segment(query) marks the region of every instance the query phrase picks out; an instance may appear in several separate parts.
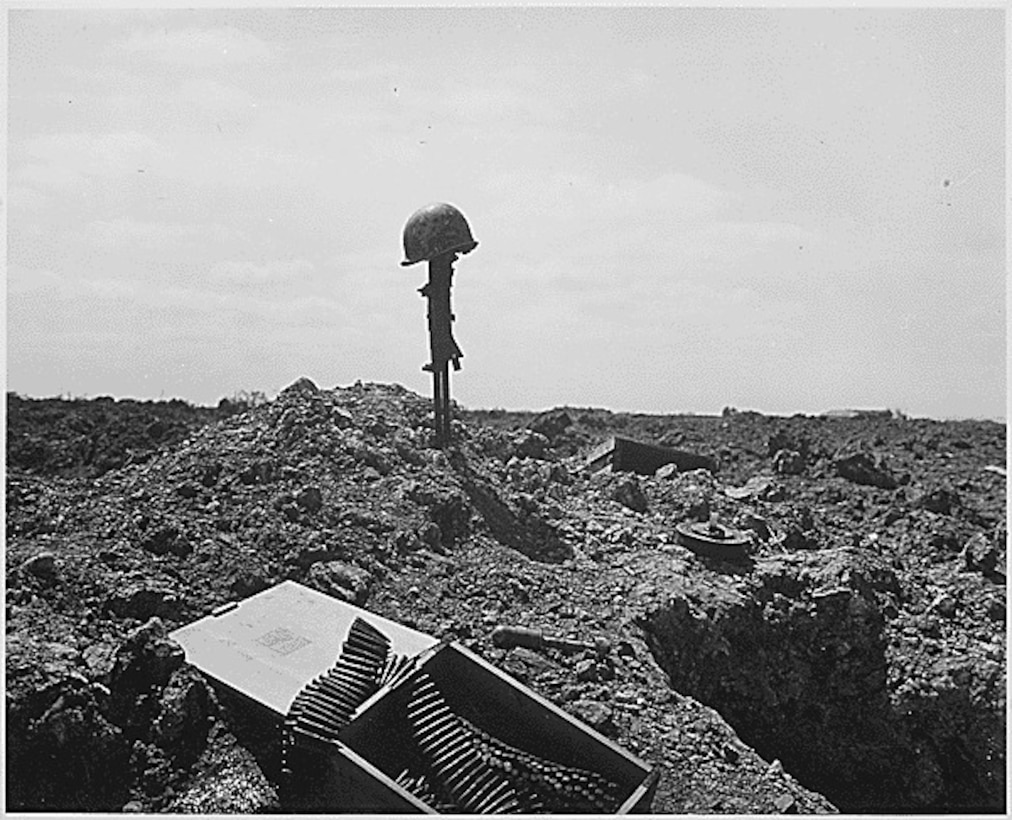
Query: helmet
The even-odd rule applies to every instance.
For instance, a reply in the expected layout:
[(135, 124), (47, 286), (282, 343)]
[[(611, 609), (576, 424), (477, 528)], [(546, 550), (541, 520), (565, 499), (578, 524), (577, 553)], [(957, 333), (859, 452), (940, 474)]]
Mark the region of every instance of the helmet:
[(405, 259), (400, 265), (406, 266), (431, 259), (450, 252), (468, 253), (479, 244), (474, 240), (467, 222), (462, 213), (452, 205), (445, 203), (433, 203), (418, 210), (410, 217), (405, 226), (403, 236)]

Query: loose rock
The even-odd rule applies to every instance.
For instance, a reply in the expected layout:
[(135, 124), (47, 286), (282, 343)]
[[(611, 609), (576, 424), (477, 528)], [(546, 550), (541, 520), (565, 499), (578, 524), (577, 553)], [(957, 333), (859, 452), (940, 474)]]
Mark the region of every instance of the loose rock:
[(804, 460), (802, 456), (799, 452), (792, 450), (778, 450), (773, 459), (773, 467), (776, 472), (782, 474), (799, 475), (804, 472)]
[(367, 600), (372, 577), (368, 571), (356, 566), (337, 561), (313, 564), (307, 579), (310, 585), (332, 596), (353, 604), (361, 606)]
[(140, 543), (140, 547), (156, 555), (174, 554), (180, 557), (187, 557), (192, 551), (192, 546), (176, 525), (167, 524), (158, 527), (143, 538)]
[(578, 661), (574, 668), (577, 680), (582, 681), (596, 681), (598, 678), (597, 664), (591, 659), (586, 659)]
[(981, 533), (977, 533), (967, 541), (960, 554), (966, 569), (980, 572), (986, 575), (994, 572), (1005, 576), (1005, 554), (1004, 545), (997, 543), (996, 539), (990, 538)]
[(626, 476), (621, 479), (612, 491), (612, 497), (624, 506), (636, 512), (645, 513), (649, 506), (648, 501), (636, 479), (630, 476)]
[(299, 507), (313, 513), (319, 511), (323, 503), (322, 493), (318, 487), (312, 486), (301, 489), (295, 500)]
[(949, 515), (955, 507), (959, 505), (959, 494), (946, 487), (937, 487), (925, 491), (916, 498), (914, 502), (915, 506), (940, 514)]
[(662, 480), (671, 478), (678, 475), (680, 471), (676, 463), (670, 463), (660, 466), (655, 472), (655, 477)]
[(545, 436), (549, 441), (563, 434), (573, 423), (567, 412), (563, 410), (556, 410), (540, 414), (530, 423), (529, 428), (539, 434)]
[(179, 620), (182, 613), (181, 601), (175, 588), (166, 584), (153, 581), (132, 581), (114, 591), (106, 603), (107, 609), (119, 616), (142, 620), (154, 617)]
[(898, 486), (898, 482), (885, 465), (863, 452), (859, 452), (839, 457), (835, 461), (836, 470), (840, 476), (856, 483), (888, 489), (894, 489)]
[(580, 699), (569, 704), (566, 710), (597, 731), (610, 736), (616, 732), (616, 727), (613, 720), (613, 712), (609, 707), (597, 701), (585, 699)]

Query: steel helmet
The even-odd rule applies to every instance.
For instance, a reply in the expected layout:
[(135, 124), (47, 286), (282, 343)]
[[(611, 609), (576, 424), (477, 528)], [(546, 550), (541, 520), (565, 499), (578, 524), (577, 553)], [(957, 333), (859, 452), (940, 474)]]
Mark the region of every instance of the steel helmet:
[(422, 261), (426, 261), (450, 252), (468, 253), (479, 244), (474, 240), (465, 217), (458, 209), (448, 203), (435, 203), (424, 206), (411, 215), (404, 228), (403, 237), (405, 260), (400, 263), (403, 267)]

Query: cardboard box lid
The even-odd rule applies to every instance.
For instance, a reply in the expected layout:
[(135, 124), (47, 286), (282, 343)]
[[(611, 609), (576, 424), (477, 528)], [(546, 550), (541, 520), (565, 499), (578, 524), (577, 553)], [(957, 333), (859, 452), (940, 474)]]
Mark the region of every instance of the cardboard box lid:
[(355, 618), (359, 616), (390, 638), (392, 652), (413, 657), (439, 642), (435, 638), (292, 581), (284, 582), (172, 632), (169, 636), (184, 648), (187, 661), (215, 679), (260, 702), (280, 715), (285, 715), (299, 692), (307, 683), (333, 666)]

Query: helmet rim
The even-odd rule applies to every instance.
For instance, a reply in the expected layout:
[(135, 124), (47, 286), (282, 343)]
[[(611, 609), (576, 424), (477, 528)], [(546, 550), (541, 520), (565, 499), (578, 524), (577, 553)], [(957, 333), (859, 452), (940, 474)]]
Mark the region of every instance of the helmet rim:
[(458, 245), (449, 248), (438, 253), (433, 253), (416, 258), (403, 260), (400, 264), (405, 267), (413, 265), (423, 261), (430, 261), (440, 256), (455, 253), (468, 254), (479, 244), (475, 239), (468, 242), (463, 242)]

